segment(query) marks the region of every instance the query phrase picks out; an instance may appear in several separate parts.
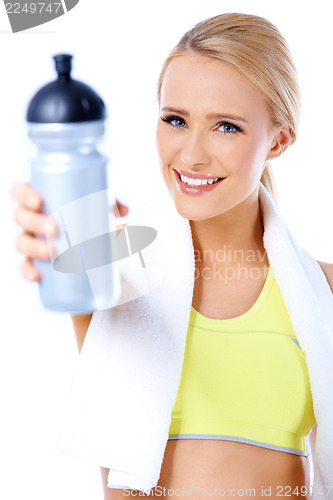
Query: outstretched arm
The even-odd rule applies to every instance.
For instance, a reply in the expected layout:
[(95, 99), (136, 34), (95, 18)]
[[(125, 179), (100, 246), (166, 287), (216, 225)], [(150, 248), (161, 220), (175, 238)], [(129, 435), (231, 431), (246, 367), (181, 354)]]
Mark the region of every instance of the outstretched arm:
[[(17, 249), (24, 254), (24, 259), (21, 266), (21, 270), (24, 277), (30, 281), (40, 281), (41, 278), (37, 269), (34, 265), (34, 259), (49, 261), (50, 259), (49, 251), (46, 239), (45, 223), (48, 216), (42, 212), (43, 201), (40, 195), (26, 182), (16, 182), (11, 189), (11, 195), (18, 203), (15, 213), (15, 220), (22, 230), (17, 238), (16, 243)], [(71, 317), (75, 333), (79, 352), (81, 349), (92, 317), (92, 313), (87, 315), (72, 315)], [(122, 217), (127, 215), (129, 207), (116, 200), (116, 204), (113, 208), (115, 215)], [(117, 229), (121, 229), (127, 224), (121, 224), (116, 226)], [(36, 236), (42, 236), (44, 239), (37, 239)]]
[(92, 317), (92, 313), (87, 315), (71, 315), (71, 319), (73, 324), (74, 329), (78, 348), (78, 349), (80, 353), (87, 331)]

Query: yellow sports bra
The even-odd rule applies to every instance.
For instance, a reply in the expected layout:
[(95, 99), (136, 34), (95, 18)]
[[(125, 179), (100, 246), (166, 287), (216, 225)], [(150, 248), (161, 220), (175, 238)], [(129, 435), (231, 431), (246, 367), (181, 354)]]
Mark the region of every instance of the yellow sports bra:
[(187, 335), (184, 359), (181, 378), (169, 428), (169, 439), (190, 438), (226, 440), (245, 443), (304, 456), (309, 456), (308, 434), (315, 423), (310, 385), (304, 353), (300, 348), (281, 294), (270, 266), (263, 289), (254, 305), (244, 314), (236, 318), (221, 320), (205, 317), (192, 307)]

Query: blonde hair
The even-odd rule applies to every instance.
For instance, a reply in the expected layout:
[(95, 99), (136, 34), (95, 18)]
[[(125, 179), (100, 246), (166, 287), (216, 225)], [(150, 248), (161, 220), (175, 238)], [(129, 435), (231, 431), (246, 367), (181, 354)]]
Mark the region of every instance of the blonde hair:
[[(274, 25), (266, 19), (258, 16), (236, 13), (228, 13), (212, 17), (196, 24), (192, 29), (185, 33), (179, 42), (172, 50), (163, 65), (158, 82), (158, 100), (160, 101), (162, 84), (166, 70), (171, 60), (185, 53), (192, 53), (215, 58), (230, 64), (242, 73), (255, 87), (264, 98), (274, 124), (284, 124), (288, 125), (292, 135), (291, 145), (295, 142), (298, 130), (300, 109), (300, 92), (297, 72), (287, 43), (282, 35)], [(267, 161), (260, 180), (278, 204), (274, 177), (270, 163)]]

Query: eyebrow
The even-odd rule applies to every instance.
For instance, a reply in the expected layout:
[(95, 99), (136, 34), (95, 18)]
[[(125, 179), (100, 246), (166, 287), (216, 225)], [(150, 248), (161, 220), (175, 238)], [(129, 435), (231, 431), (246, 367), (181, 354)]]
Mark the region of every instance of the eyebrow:
[[(242, 122), (246, 124), (248, 124), (248, 123), (245, 119), (238, 116), (228, 114), (218, 113), (211, 113), (207, 115), (206, 114), (206, 119), (210, 119), (225, 120), (227, 119)], [(178, 109), (170, 107), (163, 107), (162, 106), (161, 111), (166, 112), (164, 111), (170, 112), (181, 115), (186, 117), (190, 116), (188, 112), (182, 109)]]

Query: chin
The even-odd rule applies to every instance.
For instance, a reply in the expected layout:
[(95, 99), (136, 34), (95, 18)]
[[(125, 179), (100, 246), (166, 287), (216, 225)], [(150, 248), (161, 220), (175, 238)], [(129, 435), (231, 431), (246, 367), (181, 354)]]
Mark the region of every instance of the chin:
[(173, 193), (171, 193), (177, 211), (179, 215), (186, 219), (193, 221), (203, 221), (212, 218), (215, 214), (210, 211), (206, 210), (199, 204), (196, 206), (194, 206), (193, 202), (187, 203), (181, 202), (175, 198)]

